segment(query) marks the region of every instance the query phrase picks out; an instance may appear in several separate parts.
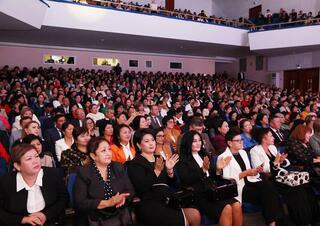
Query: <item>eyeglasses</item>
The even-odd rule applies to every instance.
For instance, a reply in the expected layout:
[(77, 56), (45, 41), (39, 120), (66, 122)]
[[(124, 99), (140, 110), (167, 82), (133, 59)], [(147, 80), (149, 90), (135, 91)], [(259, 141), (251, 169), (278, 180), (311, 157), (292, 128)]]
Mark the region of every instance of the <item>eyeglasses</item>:
[(243, 141), (242, 139), (235, 139), (237, 140), (232, 140), (232, 141), (240, 143), (240, 142), (244, 142)]

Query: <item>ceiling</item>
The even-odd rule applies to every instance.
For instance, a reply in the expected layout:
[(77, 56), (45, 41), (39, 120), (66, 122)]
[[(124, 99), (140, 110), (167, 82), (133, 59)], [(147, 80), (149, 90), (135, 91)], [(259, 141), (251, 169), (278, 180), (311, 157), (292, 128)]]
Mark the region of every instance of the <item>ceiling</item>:
[(168, 54), (185, 55), (211, 57), (221, 56), (224, 57), (237, 57), (249, 54), (249, 47), (244, 47), (206, 43), (172, 39), (150, 37), (142, 36), (103, 32), (62, 28), (43, 26), (40, 30), (36, 29), (26, 30), (6, 30), (0, 29), (0, 42), (18, 43), (44, 45), (57, 46), (74, 47), (96, 49), (114, 50), (123, 51), (131, 51)]

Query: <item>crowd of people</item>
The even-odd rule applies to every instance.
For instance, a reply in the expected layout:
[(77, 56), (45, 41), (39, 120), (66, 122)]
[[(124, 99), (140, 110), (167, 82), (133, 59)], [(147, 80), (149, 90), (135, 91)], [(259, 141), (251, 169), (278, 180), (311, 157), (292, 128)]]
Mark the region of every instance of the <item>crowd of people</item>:
[(250, 18), (250, 20), (256, 24), (258, 26), (271, 24), (286, 23), (290, 22), (290, 26), (296, 26), (318, 24), (320, 23), (320, 11), (315, 15), (311, 12), (306, 13), (301, 10), (298, 12), (294, 9), (293, 8), (289, 14), (286, 10), (285, 11), (282, 7), (279, 12), (272, 13), (269, 8), (264, 15), (261, 11), (259, 14), (257, 18)]
[[(21, 225), (64, 225), (64, 210), (71, 205), (75, 211), (73, 225), (133, 225), (164, 226), (201, 225), (201, 216), (205, 215), (223, 226), (243, 226), (242, 203), (250, 203), (259, 206), (267, 226), (288, 225), (287, 220), (296, 225), (312, 225), (319, 220), (319, 207), (315, 191), (319, 191), (320, 163), (320, 104), (319, 93), (286, 90), (252, 81), (229, 79), (224, 76), (158, 72), (122, 72), (83, 69), (24, 68), (4, 66), (0, 71), (0, 170), (0, 225), (8, 226)], [(219, 182), (222, 178), (235, 180), (238, 194), (227, 198), (211, 199), (212, 182)], [(173, 207), (165, 201), (176, 192), (186, 188), (192, 188), (193, 197), (192, 203)], [(282, 183), (277, 179), (285, 171), (309, 174), (310, 180), (295, 186)], [(66, 186), (75, 177), (71, 192), (67, 193)], [(283, 203), (287, 206), (289, 217), (283, 208)]]
[(215, 24), (219, 24), (229, 26), (247, 28), (250, 26), (250, 22), (243, 18), (239, 18), (239, 20), (220, 17), (213, 15), (207, 15), (204, 9), (200, 13), (194, 12), (188, 9), (178, 9), (170, 10), (162, 6), (155, 3), (150, 3), (142, 5), (137, 2), (136, 3), (132, 2), (126, 2), (119, 0), (97, 1), (92, 1), (72, 0), (75, 2), (85, 3), (89, 4), (100, 5), (120, 10), (131, 11), (140, 13), (153, 14), (158, 14), (162, 16), (174, 17), (175, 18), (188, 20), (208, 23)]

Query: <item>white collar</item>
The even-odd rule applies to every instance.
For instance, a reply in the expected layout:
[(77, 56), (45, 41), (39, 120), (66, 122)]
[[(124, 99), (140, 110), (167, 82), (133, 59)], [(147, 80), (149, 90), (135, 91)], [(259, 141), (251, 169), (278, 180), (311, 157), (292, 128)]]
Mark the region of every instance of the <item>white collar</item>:
[(120, 142), (121, 146), (122, 146), (127, 149), (130, 150), (130, 143), (129, 141), (127, 145), (125, 145), (121, 143)]
[(20, 172), (17, 173), (16, 180), (17, 186), (16, 191), (18, 192), (23, 189), (25, 188), (27, 190), (32, 190), (35, 185), (38, 186), (42, 187), (43, 171), (43, 169), (41, 169), (38, 174), (37, 177), (35, 184), (31, 187), (30, 188), (24, 180)]

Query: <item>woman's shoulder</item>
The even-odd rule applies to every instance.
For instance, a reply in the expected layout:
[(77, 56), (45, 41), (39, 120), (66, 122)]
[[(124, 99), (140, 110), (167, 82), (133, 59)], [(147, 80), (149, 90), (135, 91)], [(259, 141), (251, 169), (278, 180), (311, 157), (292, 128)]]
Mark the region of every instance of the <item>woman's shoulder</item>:
[(255, 152), (259, 152), (261, 150), (262, 146), (258, 144), (256, 145), (250, 149), (250, 153)]
[(65, 143), (65, 142), (64, 138), (62, 138), (56, 141), (57, 146), (58, 145), (66, 144)]

